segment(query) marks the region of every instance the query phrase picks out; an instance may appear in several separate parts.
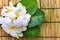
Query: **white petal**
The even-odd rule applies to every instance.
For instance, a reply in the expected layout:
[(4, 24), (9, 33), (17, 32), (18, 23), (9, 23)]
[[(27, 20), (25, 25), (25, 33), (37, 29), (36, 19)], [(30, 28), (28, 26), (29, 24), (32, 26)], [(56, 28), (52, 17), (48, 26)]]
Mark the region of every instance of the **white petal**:
[(18, 2), (17, 7), (19, 10), (22, 6), (22, 4), (20, 3), (19, 4)]
[(9, 34), (11, 31), (9, 29), (5, 28), (3, 28), (5, 32)]
[(26, 14), (26, 12), (27, 12), (25, 7), (23, 6), (20, 8), (21, 14)]
[(23, 33), (20, 33), (19, 36), (22, 37), (23, 37)]
[(21, 15), (22, 14), (26, 14), (26, 12), (27, 12), (25, 7), (21, 5), (23, 4), (19, 3), (17, 5), (17, 9), (20, 10)]
[(11, 21), (9, 18), (4, 18), (3, 20), (3, 24), (7, 25), (11, 25), (12, 22)]
[(18, 34), (14, 31), (13, 30), (10, 34), (11, 36), (16, 37), (17, 37)]
[(11, 2), (9, 2), (9, 6), (12, 7), (13, 7), (13, 3)]
[(12, 13), (8, 13), (4, 16), (8, 16), (10, 18), (15, 18), (16, 17), (15, 12), (10, 12)]
[(4, 18), (0, 17), (0, 24), (3, 24), (3, 19)]
[(4, 8), (5, 9), (2, 9), (1, 15), (2, 15), (8, 10)]
[(1, 26), (3, 28), (5, 32), (9, 34), (11, 32), (8, 27), (10, 27), (4, 24)]
[(10, 10), (11, 8), (14, 12), (18, 10), (17, 9), (16, 7), (10, 7)]
[(16, 27), (21, 27), (22, 23), (21, 21), (15, 21), (14, 24)]
[(22, 31), (26, 31), (27, 29), (27, 27), (22, 27), (20, 28)]
[[(12, 11), (16, 11), (18, 9), (16, 7), (12, 7), (6, 6), (5, 9), (12, 9)], [(3, 7), (3, 9), (4, 9), (4, 8)]]
[(31, 15), (30, 14), (26, 14), (26, 18), (28, 21), (29, 23)]
[(4, 24), (3, 23), (1, 27), (5, 28), (9, 28), (10, 27)]
[(23, 26), (28, 26), (28, 21), (26, 20), (22, 20)]
[(17, 18), (17, 20), (21, 20), (25, 19), (25, 15), (21, 15), (21, 16)]
[(18, 27), (15, 31), (17, 32), (15, 33), (21, 33), (23, 31), (19, 28)]
[(14, 21), (13, 22), (16, 27), (21, 27), (22, 25), (22, 20), (20, 19), (18, 19)]

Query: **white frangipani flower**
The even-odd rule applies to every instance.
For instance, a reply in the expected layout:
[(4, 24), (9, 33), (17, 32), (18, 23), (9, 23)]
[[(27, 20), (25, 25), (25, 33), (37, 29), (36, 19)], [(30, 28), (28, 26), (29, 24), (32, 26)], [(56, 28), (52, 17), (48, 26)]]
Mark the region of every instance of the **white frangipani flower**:
[(4, 6), (2, 10), (1, 15), (4, 16), (11, 18), (12, 18), (16, 17), (15, 13), (16, 13), (17, 8), (13, 6), (12, 2), (9, 2), (10, 5), (8, 6)]
[(26, 31), (27, 29), (27, 27), (26, 26), (22, 26), (22, 25), (20, 22), (21, 25), (18, 25), (19, 23), (16, 22), (16, 25), (14, 21), (13, 23), (9, 18), (4, 18), (5, 22), (4, 20), (3, 23), (1, 27), (6, 31), (4, 32), (6, 32), (12, 36), (15, 37), (19, 36), (17, 37), (23, 37), (23, 35), (22, 31)]
[(4, 7), (2, 10), (1, 15), (4, 16), (11, 18), (12, 18), (16, 17), (15, 13), (16, 9), (15, 7)]
[(23, 37), (23, 35), (22, 31), (26, 31), (27, 29), (28, 24), (30, 20), (31, 15), (27, 13), (25, 6), (24, 6), (20, 3), (17, 4), (17, 7), (14, 7), (11, 1), (10, 3), (9, 1), (10, 5), (3, 8), (1, 13), (2, 17), (0, 17), (0, 21), (1, 19), (0, 24), (2, 24), (2, 28), (9, 34), (14, 37), (20, 38), (18, 37)]

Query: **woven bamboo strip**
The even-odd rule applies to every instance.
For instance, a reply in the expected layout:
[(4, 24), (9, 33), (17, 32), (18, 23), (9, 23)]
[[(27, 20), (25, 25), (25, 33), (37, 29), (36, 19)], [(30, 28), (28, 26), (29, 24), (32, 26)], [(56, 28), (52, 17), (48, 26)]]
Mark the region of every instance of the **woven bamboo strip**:
[(42, 0), (42, 7), (45, 8), (60, 8), (60, 0)]
[(2, 0), (0, 0), (0, 9), (2, 6)]

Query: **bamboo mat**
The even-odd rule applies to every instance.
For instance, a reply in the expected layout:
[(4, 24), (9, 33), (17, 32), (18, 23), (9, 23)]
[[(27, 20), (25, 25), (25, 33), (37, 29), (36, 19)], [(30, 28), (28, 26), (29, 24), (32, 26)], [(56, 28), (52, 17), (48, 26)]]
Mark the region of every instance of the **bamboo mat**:
[[(37, 36), (39, 37), (33, 38), (23, 38), (25, 37), (18, 39), (21, 40), (60, 40), (60, 0), (42, 0), (41, 4), (42, 8), (45, 13), (46, 17), (46, 21), (42, 23), (44, 24), (41, 25), (41, 35)], [(6, 33), (4, 31), (0, 26), (0, 40), (19, 40), (15, 38), (14, 38), (10, 36)], [(0, 13), (2, 8), (2, 7), (8, 5), (9, 0), (0, 0)], [(14, 4), (17, 0), (13, 0)]]

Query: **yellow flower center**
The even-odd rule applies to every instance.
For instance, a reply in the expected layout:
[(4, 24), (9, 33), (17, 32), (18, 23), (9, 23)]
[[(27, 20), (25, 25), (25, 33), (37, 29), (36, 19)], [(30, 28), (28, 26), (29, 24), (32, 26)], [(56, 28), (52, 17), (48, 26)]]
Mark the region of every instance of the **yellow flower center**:
[(14, 10), (10, 9), (6, 9), (9, 11), (6, 12), (12, 12)]
[(17, 19), (15, 18), (10, 18), (12, 21)]
[(10, 30), (16, 30), (16, 27), (14, 26), (10, 26)]
[(17, 17), (20, 17), (20, 11), (17, 11), (16, 14)]

